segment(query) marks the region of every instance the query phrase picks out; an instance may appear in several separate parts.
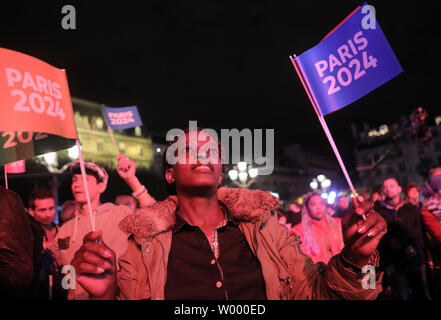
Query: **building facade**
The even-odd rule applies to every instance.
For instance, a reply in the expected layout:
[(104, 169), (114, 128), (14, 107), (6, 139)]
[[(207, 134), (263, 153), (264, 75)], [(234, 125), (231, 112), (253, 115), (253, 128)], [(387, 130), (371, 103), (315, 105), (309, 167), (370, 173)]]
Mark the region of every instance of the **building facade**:
[[(79, 139), (81, 143), (84, 160), (98, 163), (110, 169), (114, 169), (117, 167), (116, 152), (108, 131), (101, 104), (73, 97), (72, 102), (75, 120), (77, 127)], [(147, 138), (141, 127), (123, 130), (114, 130), (113, 134), (115, 141), (120, 153), (125, 154), (127, 157), (136, 162), (137, 168), (150, 169), (154, 162), (154, 152), (151, 138)], [(60, 158), (66, 158), (70, 156), (68, 151), (62, 151), (57, 153)], [(73, 160), (76, 158), (73, 154), (70, 158)]]
[[(423, 143), (417, 139), (408, 126), (408, 119), (402, 115), (400, 123), (384, 124), (378, 127), (370, 126), (365, 123), (361, 129), (352, 124), (352, 131), (355, 142), (355, 160), (356, 160), (359, 183), (363, 190), (369, 192), (380, 186), (385, 178), (390, 177), (395, 177), (403, 187), (408, 183), (413, 182), (417, 183), (421, 185), (425, 182), (427, 173), (429, 169), (437, 166), (441, 166), (441, 116), (436, 116), (430, 130), (432, 137), (431, 145)], [(374, 168), (376, 163), (380, 164)]]

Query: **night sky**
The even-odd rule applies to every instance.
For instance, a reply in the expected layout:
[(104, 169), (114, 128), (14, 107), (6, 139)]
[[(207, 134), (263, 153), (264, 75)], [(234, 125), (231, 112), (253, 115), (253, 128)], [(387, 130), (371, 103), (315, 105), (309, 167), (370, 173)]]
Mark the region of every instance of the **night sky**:
[[(197, 120), (200, 126), (212, 128), (275, 128), (276, 148), (285, 144), (300, 143), (307, 149), (325, 154), (331, 154), (331, 149), (300, 82), (289, 59), (290, 54), (300, 54), (315, 45), (362, 2), (358, 1), (196, 1), (80, 1), (7, 1), (0, 5), (0, 46), (31, 55), (67, 71), (71, 95), (111, 106), (138, 105), (145, 128), (149, 131), (166, 131), (171, 128), (188, 126), (188, 120)], [(431, 114), (440, 113), (439, 100), (434, 97), (439, 94), (440, 61), (439, 46), (440, 39), (439, 12), (427, 2), (369, 1), (375, 7), (379, 23), (404, 70), (403, 73), (348, 107), (326, 117), (330, 129), (343, 156), (351, 162), (352, 141), (350, 124), (367, 122), (376, 125), (399, 120), (400, 115), (409, 115), (417, 106), (422, 106)], [(61, 8), (68, 3), (75, 6), (77, 19), (77, 30), (63, 30)]]

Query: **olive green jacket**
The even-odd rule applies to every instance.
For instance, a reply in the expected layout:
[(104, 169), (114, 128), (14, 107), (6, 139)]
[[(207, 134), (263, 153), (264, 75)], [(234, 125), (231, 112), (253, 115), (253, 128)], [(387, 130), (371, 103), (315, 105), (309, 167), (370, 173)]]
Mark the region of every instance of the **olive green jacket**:
[[(381, 290), (381, 276), (377, 275), (374, 289), (364, 289), (362, 283), (364, 274), (355, 272), (340, 255), (333, 256), (327, 265), (315, 263), (300, 250), (298, 236), (288, 234), (287, 228), (277, 222), (277, 217), (273, 212), (278, 206), (278, 199), (265, 192), (254, 190), (231, 188), (220, 188), (217, 194), (218, 198), (228, 209), (232, 218), (236, 220), (252, 251), (260, 262), (265, 283), (267, 298), (272, 300), (287, 299), (375, 299)], [(172, 228), (174, 224), (178, 201), (176, 195), (146, 208), (140, 209), (120, 222), (120, 228), (131, 235), (126, 253), (119, 258), (120, 269), (118, 276), (119, 299), (142, 299), (163, 300), (167, 274), (167, 266), (172, 237)]]

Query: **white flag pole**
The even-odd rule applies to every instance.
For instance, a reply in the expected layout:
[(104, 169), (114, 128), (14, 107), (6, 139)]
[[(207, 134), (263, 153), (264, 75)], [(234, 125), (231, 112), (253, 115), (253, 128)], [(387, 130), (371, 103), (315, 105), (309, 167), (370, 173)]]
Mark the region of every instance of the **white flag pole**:
[(92, 227), (92, 231), (95, 231), (95, 218), (93, 215), (91, 204), (90, 196), (88, 188), (87, 180), (84, 162), (81, 148), (79, 140), (77, 138), (76, 143), (79, 153), (80, 167), (83, 180), (84, 190), (86, 195), (90, 218)]
[(6, 166), (4, 166), (5, 183), (6, 190), (7, 188), (8, 190), (8, 186), (7, 171)]
[(111, 139), (115, 150), (118, 156), (120, 154), (119, 150), (116, 144), (113, 134), (113, 132), (110, 126), (107, 123), (107, 128)]
[[(104, 118), (107, 126), (108, 132), (110, 136), (112, 142), (115, 150), (118, 156), (120, 153), (115, 141), (112, 129), (109, 125), (107, 118), (104, 110)], [(105, 105), (103, 103), (102, 105), (103, 109)]]

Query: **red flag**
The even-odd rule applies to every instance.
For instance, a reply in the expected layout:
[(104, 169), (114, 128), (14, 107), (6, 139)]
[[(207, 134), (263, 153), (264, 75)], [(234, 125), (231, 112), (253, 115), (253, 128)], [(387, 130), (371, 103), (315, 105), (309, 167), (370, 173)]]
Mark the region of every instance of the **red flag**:
[(4, 165), (4, 170), (8, 173), (16, 173), (14, 174), (22, 173), (26, 172), (25, 164), (25, 160), (20, 160), (14, 162), (8, 163)]
[(32, 157), (37, 155), (69, 148), (73, 146), (78, 137), (74, 117), (67, 79), (65, 71), (52, 66), (31, 56), (7, 49), (0, 48), (0, 96), (1, 106), (0, 129), (0, 165)]
[(65, 71), (54, 67), (38, 59), (22, 53), (6, 49), (0, 47), (0, 101), (2, 101), (2, 117), (0, 117), (0, 131), (17, 131), (42, 132), (72, 139), (78, 138), (74, 120), (72, 105)]

